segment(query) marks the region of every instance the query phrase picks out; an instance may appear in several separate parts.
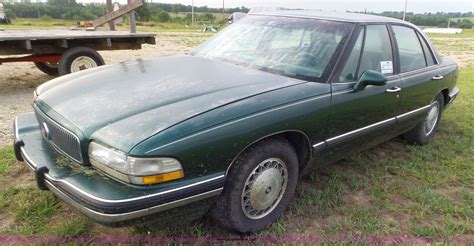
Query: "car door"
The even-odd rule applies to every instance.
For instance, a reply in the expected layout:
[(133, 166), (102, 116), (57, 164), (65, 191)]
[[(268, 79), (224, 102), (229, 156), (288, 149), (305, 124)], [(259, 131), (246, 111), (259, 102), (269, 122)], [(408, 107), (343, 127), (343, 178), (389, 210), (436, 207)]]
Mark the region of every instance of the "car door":
[[(386, 24), (361, 26), (358, 32), (351, 51), (343, 67), (338, 80), (334, 81), (331, 86), (332, 92), (331, 112), (327, 138), (325, 144), (327, 148), (322, 157), (329, 161), (340, 159), (342, 155), (346, 155), (392, 137), (391, 127), (396, 123), (395, 115), (399, 106), (399, 93), (401, 89), (401, 82), (398, 76), (394, 74), (393, 64), (394, 58), (391, 38)], [(388, 80), (385, 86), (367, 86), (364, 90), (355, 92), (353, 88), (363, 73), (369, 70), (373, 70), (384, 74)]]
[(400, 132), (402, 132), (410, 129), (423, 118), (430, 107), (431, 102), (438, 93), (445, 81), (444, 75), (438, 64), (432, 51), (425, 38), (414, 28), (402, 25), (391, 25), (395, 42), (396, 51), (398, 54), (398, 60), (400, 73), (400, 77), (402, 81), (402, 91), (400, 92), (401, 100), (399, 111), (399, 123), (398, 127)]

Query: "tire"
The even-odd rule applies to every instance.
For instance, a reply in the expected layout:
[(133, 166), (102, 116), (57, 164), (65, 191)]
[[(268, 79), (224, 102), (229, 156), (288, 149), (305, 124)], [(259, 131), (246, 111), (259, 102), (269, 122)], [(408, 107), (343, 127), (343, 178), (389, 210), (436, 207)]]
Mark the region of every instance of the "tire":
[(104, 60), (100, 54), (96, 51), (90, 48), (86, 47), (75, 47), (70, 49), (69, 49), (62, 54), (59, 64), (58, 68), (59, 72), (59, 75), (63, 75), (83, 70), (95, 67), (104, 65), (105, 64)]
[[(279, 139), (265, 140), (258, 143), (240, 155), (229, 170), (223, 192), (221, 194), (216, 203), (211, 209), (210, 213), (213, 219), (230, 229), (242, 233), (251, 233), (259, 231), (275, 222), (285, 210), (294, 195), (297, 183), (299, 169), (297, 156), (295, 151), (288, 141), (278, 138)], [(287, 181), (283, 181), (285, 176)], [(252, 211), (252, 208), (257, 210)]]
[(58, 65), (57, 63), (41, 62), (34, 62), (35, 66), (40, 70), (48, 75), (57, 76), (59, 75)]
[[(408, 132), (403, 135), (405, 139), (410, 143), (420, 145), (424, 145), (430, 142), (430, 140), (434, 137), (436, 130), (439, 126), (444, 108), (444, 98), (442, 94), (438, 94), (431, 104), (432, 106), (430, 110), (427, 113), (424, 119), (414, 128)], [(436, 117), (435, 122), (430, 124), (430, 121), (433, 122), (433, 118), (431, 117)]]

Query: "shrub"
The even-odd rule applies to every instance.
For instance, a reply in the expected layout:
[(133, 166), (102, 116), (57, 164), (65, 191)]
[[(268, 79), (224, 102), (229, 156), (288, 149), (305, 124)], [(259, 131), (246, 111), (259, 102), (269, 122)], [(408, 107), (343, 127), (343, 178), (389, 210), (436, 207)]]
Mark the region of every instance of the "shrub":
[(47, 15), (42, 15), (39, 19), (42, 21), (49, 22), (53, 20), (53, 18)]

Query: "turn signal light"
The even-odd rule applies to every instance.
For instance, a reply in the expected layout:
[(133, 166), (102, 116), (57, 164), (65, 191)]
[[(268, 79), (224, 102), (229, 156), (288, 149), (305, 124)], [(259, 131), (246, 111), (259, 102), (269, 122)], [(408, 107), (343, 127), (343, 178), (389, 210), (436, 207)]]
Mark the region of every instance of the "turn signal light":
[(142, 177), (142, 183), (145, 184), (152, 184), (161, 183), (173, 180), (179, 179), (184, 177), (184, 175), (183, 171), (174, 171), (176, 172), (172, 172), (158, 175)]

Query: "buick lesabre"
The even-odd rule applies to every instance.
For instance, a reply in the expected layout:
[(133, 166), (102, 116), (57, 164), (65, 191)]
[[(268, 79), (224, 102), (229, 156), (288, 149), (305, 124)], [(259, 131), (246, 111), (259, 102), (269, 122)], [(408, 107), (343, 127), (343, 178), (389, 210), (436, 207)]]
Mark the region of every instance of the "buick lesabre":
[(427, 36), (416, 26), (396, 19), (367, 15), (331, 12), (279, 10), (252, 13), (222, 31), (188, 54), (127, 62), (95, 68), (51, 80), (36, 89), (32, 113), (18, 116), (15, 121), (15, 153), (18, 160), (23, 161), (34, 171), (39, 188), (51, 191), (67, 203), (89, 217), (104, 224), (117, 225), (132, 222), (157, 220), (161, 225), (169, 220), (195, 219), (208, 212), (224, 226), (238, 232), (256, 232), (271, 224), (284, 212), (294, 195), (299, 177), (321, 165), (325, 165), (403, 134), (407, 142), (422, 145), (432, 141), (444, 110), (455, 98), (459, 91), (455, 86), (458, 76), (458, 67), (453, 61), (438, 54)]

